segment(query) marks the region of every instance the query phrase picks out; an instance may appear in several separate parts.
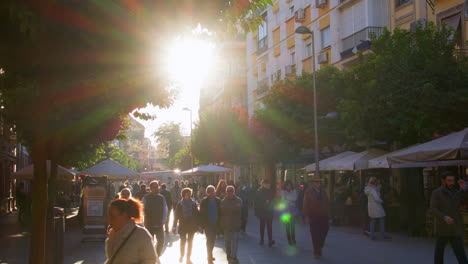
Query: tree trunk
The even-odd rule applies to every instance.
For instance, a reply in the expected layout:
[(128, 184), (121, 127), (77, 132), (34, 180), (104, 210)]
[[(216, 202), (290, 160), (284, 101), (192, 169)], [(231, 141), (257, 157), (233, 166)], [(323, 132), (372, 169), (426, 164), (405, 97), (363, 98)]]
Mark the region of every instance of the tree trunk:
[(48, 199), (47, 186), (48, 188), (47, 179), (46, 150), (45, 141), (41, 140), (34, 144), (32, 151), (32, 156), (34, 167), (34, 171), (32, 189), (32, 233), (30, 243), (30, 256), (29, 263), (34, 264), (46, 264), (45, 254), (46, 256), (46, 227), (47, 213)]

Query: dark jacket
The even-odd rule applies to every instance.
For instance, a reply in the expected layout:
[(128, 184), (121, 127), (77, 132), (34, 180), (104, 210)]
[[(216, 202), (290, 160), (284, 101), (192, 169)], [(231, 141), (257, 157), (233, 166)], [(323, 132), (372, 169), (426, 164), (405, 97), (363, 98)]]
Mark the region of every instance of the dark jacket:
[(166, 201), (166, 203), (169, 211), (173, 206), (173, 202), (172, 199), (171, 194), (168, 190), (162, 190), (161, 189), (160, 194), (163, 195)]
[(328, 196), (326, 192), (323, 188), (320, 188), (320, 194), (311, 187), (309, 187), (306, 191), (304, 195), (303, 208), (303, 215), (309, 217), (327, 217), (328, 219), (329, 213), (329, 201)]
[(267, 189), (262, 187), (258, 191), (256, 196), (255, 205), (255, 215), (260, 218), (273, 218), (274, 205), (273, 201), (275, 197), (275, 192), (271, 189)]
[[(445, 186), (441, 186), (433, 191), (431, 197), (431, 202), (430, 204), (431, 210), (435, 218), (435, 225), (436, 229), (435, 232), (437, 236), (462, 236), (464, 231), (463, 222), (460, 212), (459, 208), (462, 203), (464, 198), (468, 192), (458, 191), (451, 196), (448, 190)], [(454, 219), (454, 223), (449, 225), (445, 222), (444, 217), (448, 216)]]
[(242, 218), (242, 200), (236, 196), (230, 199), (227, 195), (221, 202), (221, 226), (224, 232), (239, 232), (241, 228)]
[(167, 213), (167, 207), (165, 199), (161, 194), (156, 194), (150, 193), (145, 195), (143, 199), (144, 207), (144, 215), (145, 213), (144, 221), (145, 227), (162, 227), (166, 221)]
[[(208, 219), (209, 215), (208, 208), (208, 197), (207, 197), (203, 199), (202, 200), (200, 204), (200, 226), (205, 229), (207, 227), (209, 223)], [(218, 219), (217, 223), (217, 227), (218, 229), (220, 225), (221, 213), (221, 208), (220, 203), (221, 205), (221, 201), (219, 198), (215, 197), (215, 199), (217, 206), (217, 211), (218, 215), (217, 219)]]
[(198, 208), (196, 202), (192, 200), (193, 203), (192, 208), (192, 217), (188, 218), (184, 216), (182, 204), (181, 205), (182, 200), (177, 203), (177, 204), (174, 210), (174, 215), (173, 228), (177, 226), (178, 224), (178, 233), (181, 234), (193, 232), (193, 233), (197, 231), (199, 226), (199, 217), (200, 217)]

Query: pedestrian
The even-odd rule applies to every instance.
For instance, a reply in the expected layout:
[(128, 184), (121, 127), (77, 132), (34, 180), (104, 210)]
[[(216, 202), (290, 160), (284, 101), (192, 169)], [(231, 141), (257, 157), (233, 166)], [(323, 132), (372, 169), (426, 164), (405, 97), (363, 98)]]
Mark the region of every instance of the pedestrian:
[(148, 192), (146, 190), (147, 187), (146, 184), (141, 184), (140, 186), (140, 190), (133, 196), (141, 201), (143, 198)]
[(126, 188), (125, 188), (121, 190), (119, 194), (119, 199), (128, 199), (132, 198), (132, 195), (130, 189)]
[(326, 192), (321, 186), (321, 180), (319, 176), (315, 175), (311, 179), (312, 183), (311, 186), (306, 191), (304, 195), (303, 210), (303, 215), (305, 216), (306, 222), (309, 224), (310, 232), (314, 250), (314, 257), (317, 259), (322, 256), (322, 252), (327, 234), (329, 229), (329, 201), (328, 196)]
[(189, 185), (188, 187), (192, 189), (193, 195), (193, 197), (197, 202), (198, 198), (198, 183), (192, 178), (190, 181)]
[(271, 183), (266, 179), (262, 181), (262, 187), (258, 191), (256, 196), (255, 207), (255, 214), (258, 218), (260, 222), (260, 240), (259, 244), (264, 246), (264, 240), (265, 226), (267, 229), (267, 233), (269, 241), (268, 245), (271, 247), (276, 243), (272, 238), (272, 231), (273, 209), (274, 211), (273, 205), (273, 201), (275, 197), (275, 193), (271, 188)]
[(225, 180), (220, 180), (216, 188), (216, 196), (222, 200), (226, 195), (226, 189), (227, 185)]
[(215, 188), (212, 184), (206, 187), (206, 193), (207, 197), (203, 199), (200, 204), (200, 224), (205, 233), (206, 238), (207, 254), (208, 264), (212, 264), (215, 259), (213, 256), (213, 250), (215, 243), (216, 239), (216, 235), (220, 225), (221, 215), (221, 201), (216, 195)]
[(285, 226), (289, 246), (290, 245), (296, 245), (295, 233), (295, 229), (296, 217), (300, 216), (299, 210), (296, 205), (297, 199), (297, 193), (291, 181), (287, 180), (283, 185), (282, 196), (282, 200), (286, 203), (287, 213), (287, 217), (283, 217), (283, 222)]
[(173, 204), (171, 194), (167, 189), (167, 185), (163, 183), (162, 185), (161, 183), (161, 192), (160, 190), (161, 195), (163, 195), (165, 199), (167, 207), (167, 215), (165, 225), (165, 232), (169, 232), (169, 217), (173, 207)]
[(370, 226), (370, 240), (376, 240), (375, 231), (375, 225), (378, 219), (380, 226), (380, 232), (383, 239), (390, 239), (390, 237), (385, 234), (385, 215), (386, 217), (385, 211), (382, 205), (383, 201), (380, 195), (380, 188), (377, 187), (378, 182), (376, 177), (370, 177), (367, 185), (365, 188), (365, 193), (368, 199), (368, 214), (371, 219)]
[(224, 232), (224, 236), (226, 253), (228, 262), (238, 263), (237, 254), (239, 236), (239, 233), (241, 228), (242, 220), (242, 213), (241, 215), (243, 201), (238, 197), (236, 195), (234, 186), (230, 185), (226, 187), (226, 196), (221, 202), (221, 225)]
[(131, 198), (126, 200), (120, 199), (112, 201), (108, 209), (108, 221), (111, 227), (109, 231), (108, 236), (105, 242), (106, 260), (105, 264), (158, 264), (159, 260), (153, 244), (153, 238), (145, 228), (138, 225), (143, 217), (142, 210), (142, 204), (138, 201)]
[(173, 204), (173, 208), (175, 211), (176, 206), (181, 199), (182, 199), (181, 194), (182, 189), (183, 189), (179, 184), (179, 180), (175, 180), (174, 182), (174, 186), (171, 188), (170, 193), (171, 191), (171, 196)]
[(159, 193), (159, 183), (153, 180), (150, 184), (150, 188), (151, 192), (144, 196), (143, 200), (145, 217), (144, 224), (152, 236), (156, 235), (157, 244), (156, 249), (158, 256), (161, 256), (164, 245), (164, 241), (165, 237), (163, 228), (167, 218), (167, 207), (166, 202), (164, 196)]
[(302, 181), (299, 186), (298, 193), (298, 197), (296, 202), (296, 206), (299, 210), (301, 215), (302, 222), (305, 223), (306, 221), (305, 217), (302, 213), (302, 211), (304, 199), (305, 192), (308, 188), (307, 184), (306, 183)]
[(446, 171), (441, 175), (442, 179), (442, 185), (432, 192), (430, 206), (435, 219), (436, 235), (436, 243), (434, 257), (434, 264), (444, 264), (444, 253), (446, 244), (449, 242), (451, 245), (459, 264), (463, 264), (467, 263), (467, 259), (465, 251), (463, 238), (465, 227), (459, 208), (468, 193), (466, 189), (465, 181), (461, 180), (458, 182), (460, 189), (456, 189), (455, 184), (456, 174), (450, 171)]
[(173, 234), (175, 234), (178, 226), (178, 232), (180, 236), (180, 255), (179, 262), (182, 262), (185, 254), (185, 247), (187, 243), (186, 264), (192, 264), (191, 259), (192, 247), (194, 235), (198, 228), (199, 217), (199, 213), (196, 202), (192, 198), (192, 190), (189, 188), (185, 188), (180, 192), (183, 199), (178, 202), (174, 210)]
[(242, 216), (241, 231), (244, 235), (246, 233), (246, 229), (248, 218), (249, 207), (250, 197), (250, 189), (247, 185), (245, 181), (241, 178), (238, 183), (237, 192), (239, 198), (241, 198), (242, 202), (242, 213), (241, 211)]

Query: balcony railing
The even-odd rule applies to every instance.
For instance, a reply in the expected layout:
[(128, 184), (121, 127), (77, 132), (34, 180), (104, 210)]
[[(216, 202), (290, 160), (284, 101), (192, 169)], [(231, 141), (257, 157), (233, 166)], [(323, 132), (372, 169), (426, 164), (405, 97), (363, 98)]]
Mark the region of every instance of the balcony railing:
[(266, 79), (263, 79), (257, 83), (257, 89), (255, 90), (255, 94), (257, 99), (262, 97), (267, 93), (269, 89), (268, 82), (268, 78), (264, 78)]
[(268, 38), (266, 37), (263, 38), (257, 41), (257, 52), (255, 53), (260, 54), (262, 53), (268, 49)]
[(382, 35), (383, 31), (383, 27), (367, 27), (343, 39), (342, 40), (342, 50), (341, 54), (342, 58), (350, 56), (354, 54), (353, 49), (356, 48), (356, 50), (364, 50), (369, 48), (371, 43), (372, 39)]

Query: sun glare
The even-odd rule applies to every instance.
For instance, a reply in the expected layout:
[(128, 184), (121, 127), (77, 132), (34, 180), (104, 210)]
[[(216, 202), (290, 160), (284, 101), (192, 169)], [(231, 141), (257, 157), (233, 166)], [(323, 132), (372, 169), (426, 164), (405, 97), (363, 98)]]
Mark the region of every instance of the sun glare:
[(207, 79), (214, 62), (214, 45), (206, 40), (193, 38), (184, 38), (174, 41), (169, 50), (168, 57), (168, 69), (171, 80), (175, 82), (177, 86), (181, 86), (183, 90), (195, 86), (199, 86), (203, 80)]

